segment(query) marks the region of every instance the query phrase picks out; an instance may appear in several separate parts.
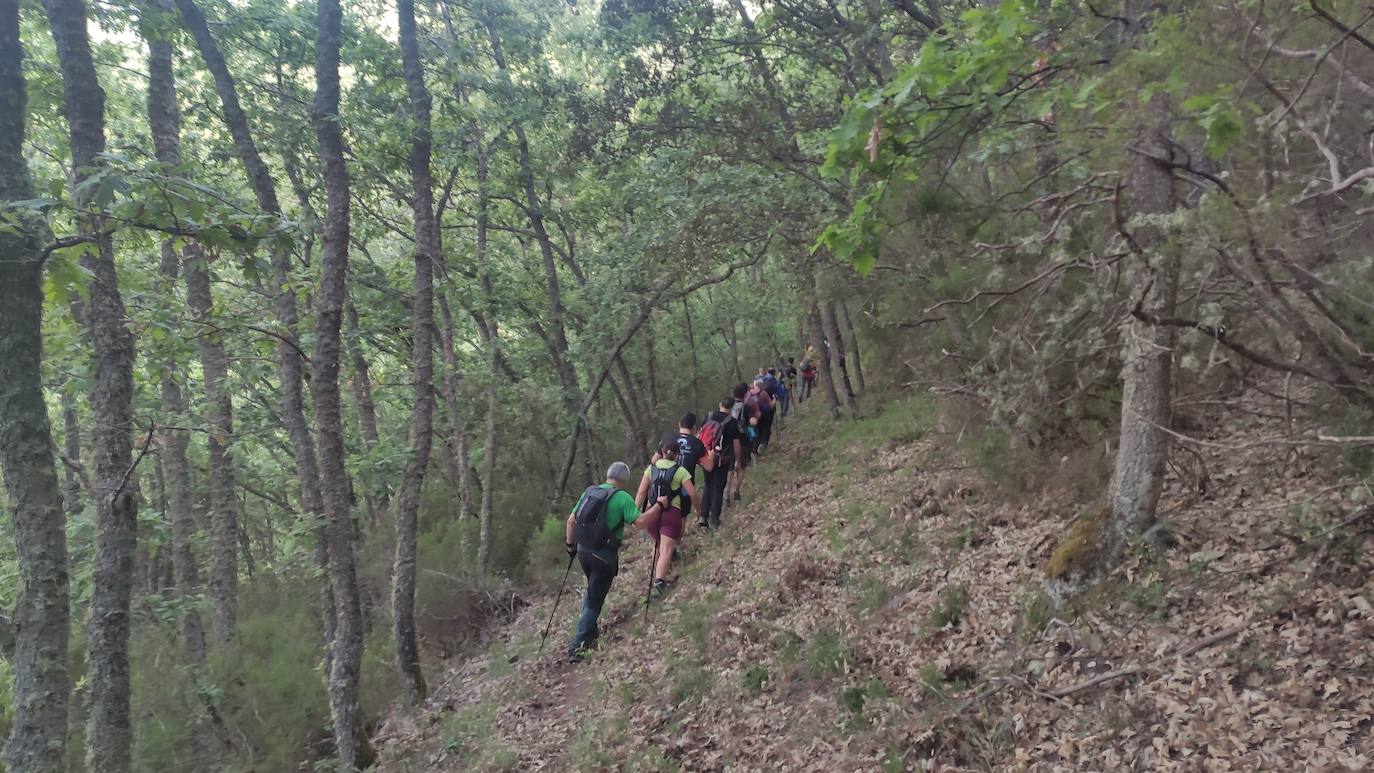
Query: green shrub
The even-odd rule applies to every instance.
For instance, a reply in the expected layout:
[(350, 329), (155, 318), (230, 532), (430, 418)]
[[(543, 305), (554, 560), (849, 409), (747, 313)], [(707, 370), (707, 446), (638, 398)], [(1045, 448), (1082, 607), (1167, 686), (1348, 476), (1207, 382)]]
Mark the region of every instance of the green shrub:
[(929, 614), (929, 624), (931, 629), (940, 630), (946, 627), (957, 627), (960, 622), (969, 598), (967, 592), (962, 586), (954, 585), (949, 585), (942, 590), (936, 603)]
[(769, 673), (767, 667), (759, 663), (755, 663), (748, 668), (744, 673), (742, 679), (745, 690), (752, 694), (757, 694), (762, 691), (769, 678)]

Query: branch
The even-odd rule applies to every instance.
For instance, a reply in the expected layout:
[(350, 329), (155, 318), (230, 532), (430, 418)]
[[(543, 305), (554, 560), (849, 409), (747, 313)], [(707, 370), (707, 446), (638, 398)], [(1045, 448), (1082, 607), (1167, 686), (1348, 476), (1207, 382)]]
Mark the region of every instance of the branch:
[(138, 454), (125, 471), (119, 483), (110, 494), (110, 501), (113, 502), (123, 491), (137, 467), (150, 448), (156, 427), (156, 422), (150, 422), (147, 432)]
[(245, 325), (244, 328), (273, 337), (289, 346), (297, 352), (304, 362), (310, 365), (310, 357), (300, 348), (298, 344), (281, 334), (266, 328), (253, 325)]
[(1359, 34), (1356, 29), (1347, 26), (1319, 5), (1317, 0), (1309, 0), (1311, 7), (1318, 17), (1324, 20), (1331, 26), (1342, 32), (1347, 36), (1356, 40), (1374, 52), (1374, 42)]

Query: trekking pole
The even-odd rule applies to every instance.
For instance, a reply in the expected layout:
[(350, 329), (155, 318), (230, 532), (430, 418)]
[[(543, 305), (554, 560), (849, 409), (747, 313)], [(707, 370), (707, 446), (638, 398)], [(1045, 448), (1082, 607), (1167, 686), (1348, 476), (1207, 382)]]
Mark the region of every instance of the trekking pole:
[(657, 559), (659, 552), (659, 542), (656, 537), (649, 572), (649, 577), (648, 586), (646, 590), (645, 605), (645, 623), (648, 624), (649, 620), (649, 609), (655, 576)]
[(553, 619), (566, 586), (566, 582), (570, 573), (575, 557), (570, 555), (568, 566), (561, 584), (554, 606), (545, 629), (541, 637), (541, 643), (538, 656), (542, 656), (542, 651), (545, 645), (550, 630)]

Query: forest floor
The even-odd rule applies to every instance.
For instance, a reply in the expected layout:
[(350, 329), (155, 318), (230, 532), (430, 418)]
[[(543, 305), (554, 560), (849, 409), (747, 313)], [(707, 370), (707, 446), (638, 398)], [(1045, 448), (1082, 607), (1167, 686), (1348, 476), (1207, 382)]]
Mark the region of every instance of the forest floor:
[(1159, 511), (1177, 542), (1164, 556), (1134, 555), (1113, 578), (1087, 588), (1045, 581), (1045, 564), (1061, 534), (1101, 486), (1104, 463), (1087, 452), (1059, 459), (1037, 478), (1006, 455), (998, 462), (922, 398), (891, 402), (872, 419), (832, 424), (809, 403), (746, 483), (746, 506), (731, 509), (719, 534), (690, 533), (674, 589), (643, 617), (648, 541), (628, 532), (621, 570), (603, 615), (602, 649), (586, 663), (567, 664), (562, 652), (580, 601), (581, 581), (575, 571), (542, 657), (535, 656), (555, 593), (540, 597), (494, 636), (489, 651), (449, 665), (423, 711), (392, 716), (378, 734), (383, 770), (1107, 770), (1365, 770), (1374, 766), (1374, 589), (1370, 574), (1374, 524), (1351, 490), (1332, 481), (1333, 458), (1274, 441), (1287, 433), (1283, 401), (1249, 395), (1222, 414), (1194, 417), (1189, 450), (1176, 453)]

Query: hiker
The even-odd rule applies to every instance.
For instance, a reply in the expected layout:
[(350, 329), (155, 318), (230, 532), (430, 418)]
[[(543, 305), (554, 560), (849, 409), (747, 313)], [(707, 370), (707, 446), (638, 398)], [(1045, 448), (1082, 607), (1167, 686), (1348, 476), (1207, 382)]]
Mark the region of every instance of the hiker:
[(800, 373), (802, 380), (802, 384), (798, 402), (803, 402), (806, 398), (810, 397), (815, 384), (817, 373), (816, 366), (811, 355), (812, 350), (809, 348), (800, 368)]
[(773, 400), (775, 409), (780, 409), (776, 415), (779, 419), (786, 415), (785, 404), (787, 397), (786, 386), (780, 378), (776, 368), (768, 368), (762, 376), (765, 389)]
[(784, 390), (786, 396), (782, 405), (782, 414), (785, 418), (788, 414), (792, 396), (797, 394), (798, 369), (795, 364), (795, 358), (788, 356), (781, 370)]
[(578, 560), (587, 581), (587, 588), (576, 632), (568, 645), (568, 655), (571, 660), (579, 659), (584, 651), (595, 649), (599, 635), (597, 621), (612, 583), (618, 572), (618, 558), (625, 524), (636, 522), (640, 514), (633, 497), (628, 493), (631, 477), (630, 467), (623, 462), (614, 462), (607, 470), (605, 482), (585, 489), (567, 520), (566, 533), (566, 549), (570, 557)]
[(706, 455), (702, 460), (705, 476), (703, 503), (698, 524), (711, 529), (719, 529), (726, 496), (726, 489), (730, 473), (733, 469), (737, 475), (742, 471), (738, 464), (742, 454), (741, 432), (738, 423), (732, 414), (735, 403), (733, 397), (727, 395), (721, 399), (718, 410), (707, 415), (696, 436), (706, 449)]
[(771, 432), (776, 412), (776, 406), (773, 398), (767, 389), (765, 378), (755, 379), (752, 389), (748, 393), (749, 397), (757, 401), (759, 412), (758, 430), (754, 452), (759, 455), (763, 453), (771, 439)]
[[(696, 413), (688, 412), (680, 419), (677, 434), (674, 439), (677, 447), (677, 462), (687, 470), (690, 481), (696, 482), (698, 466), (708, 451), (696, 434), (697, 418)], [(683, 501), (682, 516), (684, 524), (688, 522), (692, 507), (692, 499)]]
[(678, 462), (676, 438), (665, 438), (659, 445), (658, 450), (642, 478), (634, 501), (637, 507), (645, 509), (637, 522), (653, 540), (655, 558), (652, 591), (659, 595), (666, 591), (667, 581), (672, 566), (674, 550), (681, 540), (684, 532), (683, 502), (697, 499), (696, 489), (685, 467)]
[(732, 395), (734, 404), (731, 410), (732, 417), (736, 420), (740, 433), (741, 446), (734, 477), (732, 499), (739, 502), (742, 498), (742, 483), (748, 468), (752, 463), (753, 453), (756, 441), (759, 410), (757, 400), (748, 400), (749, 386), (741, 382), (734, 388)]

